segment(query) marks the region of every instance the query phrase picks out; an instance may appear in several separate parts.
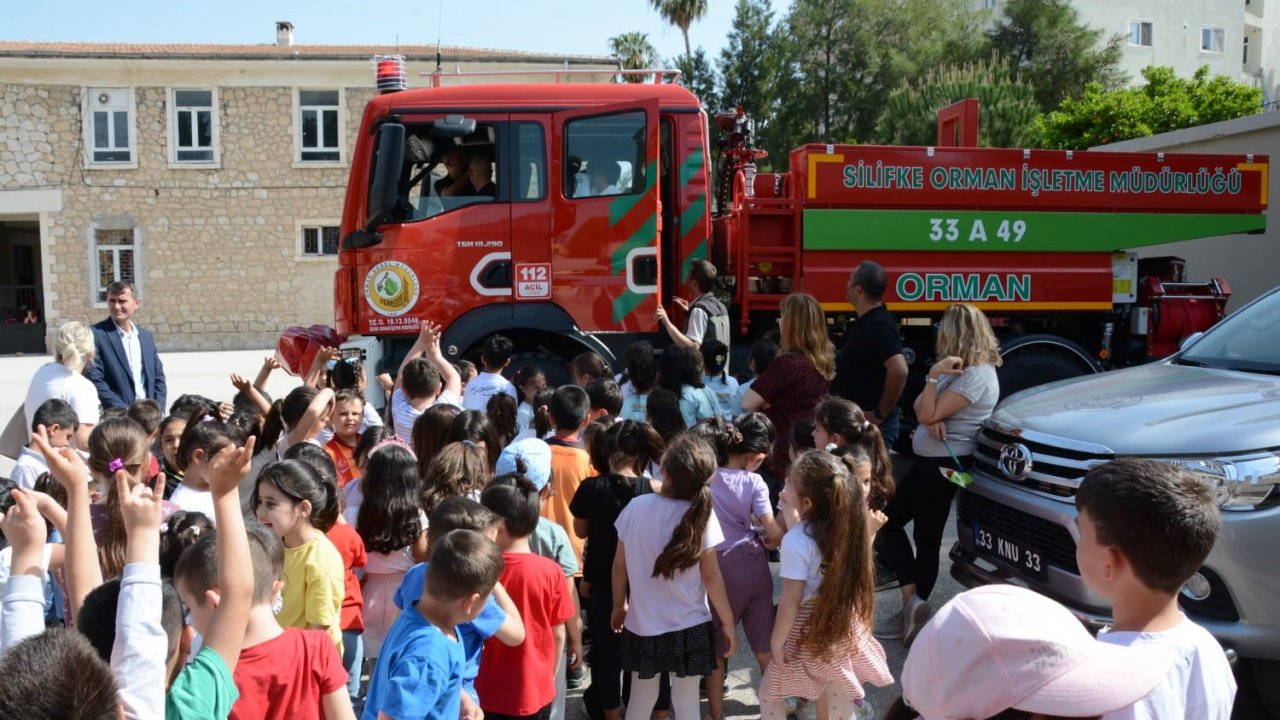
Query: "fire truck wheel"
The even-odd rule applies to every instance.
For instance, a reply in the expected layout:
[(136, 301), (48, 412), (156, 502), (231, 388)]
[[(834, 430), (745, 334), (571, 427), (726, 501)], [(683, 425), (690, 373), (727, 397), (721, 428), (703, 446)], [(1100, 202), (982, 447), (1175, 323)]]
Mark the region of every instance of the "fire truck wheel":
[(998, 371), (1001, 399), (1021, 390), (1054, 381), (1071, 378), (1095, 372), (1093, 368), (1089, 367), (1078, 357), (1064, 349), (1045, 344), (1035, 344), (1017, 348), (1005, 354), (1003, 365)]

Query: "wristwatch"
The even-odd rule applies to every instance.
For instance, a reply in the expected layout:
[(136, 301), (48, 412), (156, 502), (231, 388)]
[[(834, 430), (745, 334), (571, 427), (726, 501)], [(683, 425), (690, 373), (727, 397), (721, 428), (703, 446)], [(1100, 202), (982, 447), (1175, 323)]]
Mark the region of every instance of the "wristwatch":
[(925, 379), (925, 383), (936, 384), (940, 383), (940, 378), (930, 376)]

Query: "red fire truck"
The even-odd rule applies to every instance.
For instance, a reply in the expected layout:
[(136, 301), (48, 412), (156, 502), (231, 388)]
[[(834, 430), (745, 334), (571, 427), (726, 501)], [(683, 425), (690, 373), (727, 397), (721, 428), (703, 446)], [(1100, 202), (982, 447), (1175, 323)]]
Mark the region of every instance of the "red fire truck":
[[(671, 309), (693, 259), (708, 258), (720, 268), (721, 292), (734, 317), (736, 351), (775, 327), (780, 300), (789, 292), (806, 291), (821, 300), (836, 335), (852, 311), (845, 296), (846, 279), (862, 259), (877, 260), (890, 271), (889, 306), (901, 323), (913, 369), (927, 368), (933, 353), (933, 323), (950, 302), (969, 301), (986, 310), (1007, 352), (1001, 387), (1006, 391), (1159, 356), (1221, 317), (1230, 291), (1223, 279), (1188, 283), (1178, 260), (1139, 261), (1132, 249), (1172, 241), (1264, 230), (1267, 187), (1267, 156), (1137, 154), (1008, 149), (807, 145), (792, 151), (784, 171), (758, 174), (749, 121), (740, 111), (716, 117), (721, 172), (713, 183), (708, 123), (696, 97), (657, 71), (645, 83), (480, 83), (449, 85), (436, 76), (431, 87), (382, 93), (367, 103), (358, 133), (343, 213), (335, 298), (336, 329), (348, 351), (389, 367), (401, 357), (424, 318), (442, 324), (447, 357), (473, 356), (486, 336), (501, 332), (516, 341), (515, 367), (532, 360), (555, 366), (588, 349), (617, 365), (624, 347), (641, 338), (666, 344), (654, 315), (660, 303)], [(451, 198), (445, 169), (465, 157), (482, 192)]]

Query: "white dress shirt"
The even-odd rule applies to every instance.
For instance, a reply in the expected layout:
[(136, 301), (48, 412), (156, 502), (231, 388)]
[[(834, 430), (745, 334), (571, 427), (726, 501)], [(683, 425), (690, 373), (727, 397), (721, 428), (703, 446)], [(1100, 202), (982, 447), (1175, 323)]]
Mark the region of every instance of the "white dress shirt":
[(146, 399), (147, 395), (143, 378), (143, 371), (142, 354), (137, 326), (132, 326), (130, 331), (127, 332), (117, 324), (117, 331), (120, 337), (130, 369), (135, 391), (135, 399)]

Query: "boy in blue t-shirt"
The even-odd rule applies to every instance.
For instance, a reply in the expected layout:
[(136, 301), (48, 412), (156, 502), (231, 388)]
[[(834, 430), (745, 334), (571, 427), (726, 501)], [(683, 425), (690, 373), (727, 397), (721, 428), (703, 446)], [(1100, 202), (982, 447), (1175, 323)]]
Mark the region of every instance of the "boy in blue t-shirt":
[[(526, 632), (518, 610), (499, 582), (480, 613), (474, 620), (458, 625), (457, 629), (463, 648), (465, 663), (462, 688), (466, 695), (461, 700), (465, 708), (470, 703), (478, 710), (479, 699), (474, 686), (484, 642), (495, 635), (505, 645), (514, 646), (523, 642)], [(453, 497), (442, 501), (430, 515), (428, 527), (428, 540), (431, 545), (448, 532), (461, 529), (478, 532), (492, 540), (496, 538), (498, 517), (478, 502), (464, 497)], [(422, 594), (429, 562), (416, 564), (408, 571), (394, 596), (395, 605), (402, 610), (412, 605)]]
[(371, 678), (363, 715), (364, 720), (413, 720), (431, 718), (458, 718), (461, 710), (461, 690), (466, 661), (457, 625), (474, 621), (483, 610), (504, 567), (503, 554), (494, 542), (472, 530), (455, 530), (444, 535), (433, 543), (421, 596), (400, 614), (389, 630)]

